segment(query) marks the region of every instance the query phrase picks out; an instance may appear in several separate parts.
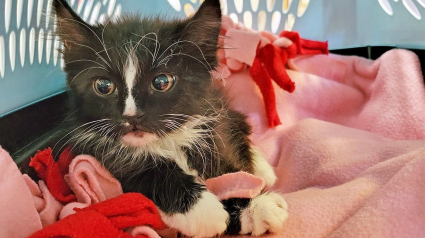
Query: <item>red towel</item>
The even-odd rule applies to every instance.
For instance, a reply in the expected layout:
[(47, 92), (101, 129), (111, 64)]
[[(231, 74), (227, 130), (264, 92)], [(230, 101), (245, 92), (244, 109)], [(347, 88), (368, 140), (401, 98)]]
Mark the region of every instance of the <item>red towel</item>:
[[(164, 229), (165, 225), (162, 221), (158, 212), (153, 202), (141, 194), (137, 193), (127, 193), (120, 196), (90, 206), (82, 209), (76, 209), (76, 214), (68, 216), (52, 225), (45, 228), (33, 234), (30, 238), (50, 238), (57, 237), (86, 238), (102, 237), (103, 238), (118, 238), (134, 237), (127, 233), (123, 231), (123, 229), (139, 225), (149, 225), (156, 229)], [(147, 236), (141, 235), (135, 236), (141, 238)]]
[(31, 160), (29, 165), (36, 170), (39, 177), (45, 182), (51, 193), (57, 200), (63, 203), (67, 203), (71, 202), (76, 201), (76, 198), (69, 187), (64, 178), (64, 176), (68, 171), (68, 169), (70, 162), (74, 157), (68, 148), (63, 151), (60, 156), (58, 162), (55, 162), (53, 157), (51, 147), (46, 149), (38, 152)]

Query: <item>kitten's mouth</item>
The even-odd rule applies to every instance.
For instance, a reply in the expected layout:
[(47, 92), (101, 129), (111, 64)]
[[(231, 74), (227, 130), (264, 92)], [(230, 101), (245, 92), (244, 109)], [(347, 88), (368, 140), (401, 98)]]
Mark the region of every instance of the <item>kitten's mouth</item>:
[(150, 143), (159, 139), (157, 135), (148, 132), (142, 131), (136, 128), (134, 128), (124, 133), (121, 139), (124, 144), (127, 145), (138, 147), (144, 146)]
[(134, 129), (124, 134), (124, 136), (129, 135), (138, 137), (142, 137), (146, 134), (150, 134), (149, 133), (142, 131), (138, 129)]

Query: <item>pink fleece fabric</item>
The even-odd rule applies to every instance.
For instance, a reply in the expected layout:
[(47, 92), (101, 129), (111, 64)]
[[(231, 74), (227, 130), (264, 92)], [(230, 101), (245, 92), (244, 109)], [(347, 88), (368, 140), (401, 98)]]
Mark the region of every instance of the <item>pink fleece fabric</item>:
[(37, 212), (37, 209), (33, 201), (32, 196), (20, 171), (8, 153), (0, 147), (0, 187), (1, 191), (0, 200), (0, 237), (17, 238), (27, 237), (36, 231), (42, 228), (42, 223)]
[(225, 89), (233, 107), (246, 114), (253, 128), (252, 141), (260, 147), (275, 169), (279, 179), (274, 190), (282, 193), (289, 205), (289, 217), (284, 226), (284, 232), (270, 237), (425, 237), (425, 167), (425, 89), (418, 59), (414, 53), (404, 50), (391, 50), (375, 61), (357, 57), (336, 56), (338, 55), (299, 57), (293, 62), (301, 72), (288, 70), (288, 74), (295, 81), (297, 88), (293, 94), (288, 94), (275, 87), (278, 105), (278, 112), (283, 124), (273, 129), (268, 128), (260, 93), (246, 71), (230, 75), (227, 79)]

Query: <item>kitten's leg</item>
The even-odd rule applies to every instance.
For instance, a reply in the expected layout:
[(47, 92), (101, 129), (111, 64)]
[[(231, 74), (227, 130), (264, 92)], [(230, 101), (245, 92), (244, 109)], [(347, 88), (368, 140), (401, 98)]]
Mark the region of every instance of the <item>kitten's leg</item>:
[(271, 165), (267, 162), (262, 154), (259, 150), (252, 147), (251, 148), (252, 159), (253, 169), (253, 174), (259, 177), (260, 177), (264, 178), (267, 187), (270, 187), (274, 185), (277, 179), (277, 178)]
[(201, 237), (210, 237), (224, 233), (227, 227), (229, 216), (222, 204), (215, 195), (206, 190), (205, 186), (201, 184), (195, 176), (188, 174), (173, 162), (164, 162), (149, 170), (144, 172), (137, 176), (129, 179), (122, 184), (125, 191), (136, 191), (142, 193), (154, 202), (159, 208), (163, 221), (170, 227), (178, 230), (186, 236)]
[(215, 195), (205, 190), (202, 192), (200, 197), (187, 212), (170, 214), (162, 211), (161, 216), (163, 220), (167, 225), (180, 231), (185, 235), (193, 237), (212, 237), (224, 233), (228, 225), (229, 216), (222, 204)]

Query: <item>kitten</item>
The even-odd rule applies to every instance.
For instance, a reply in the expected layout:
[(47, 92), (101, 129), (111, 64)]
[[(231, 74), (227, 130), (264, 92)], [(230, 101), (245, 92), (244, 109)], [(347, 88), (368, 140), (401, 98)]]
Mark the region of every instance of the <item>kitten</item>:
[(271, 167), (249, 143), (250, 128), (243, 115), (229, 108), (219, 91), (213, 89), (210, 72), (217, 64), (216, 56), (221, 22), (220, 0), (205, 0), (194, 16), (188, 19), (168, 21), (158, 18), (142, 18), (131, 15), (91, 25), (83, 21), (70, 7), (65, 0), (53, 0), (53, 9), (57, 17), (57, 33), (64, 45), (63, 54), (70, 100), (70, 114), (65, 129), (67, 133), (61, 141), (66, 141), (63, 146), (70, 146), (75, 154), (90, 154), (96, 158), (121, 182), (124, 192), (140, 192), (155, 202), (165, 223), (187, 236), (209, 237), (221, 234), (226, 231), (230, 234), (248, 234), (259, 235), (267, 231), (278, 231), (287, 215), (285, 201), (276, 193), (266, 193), (252, 200), (244, 199), (230, 199), (221, 202), (204, 187), (203, 180), (231, 172), (244, 171), (263, 177), (269, 187), (277, 180)]

